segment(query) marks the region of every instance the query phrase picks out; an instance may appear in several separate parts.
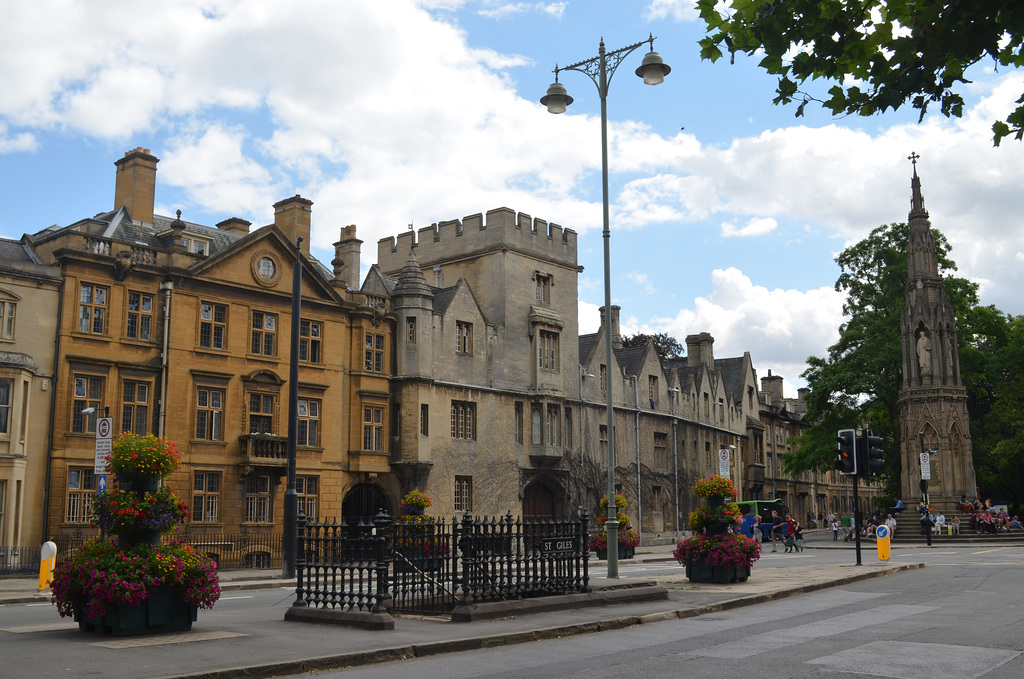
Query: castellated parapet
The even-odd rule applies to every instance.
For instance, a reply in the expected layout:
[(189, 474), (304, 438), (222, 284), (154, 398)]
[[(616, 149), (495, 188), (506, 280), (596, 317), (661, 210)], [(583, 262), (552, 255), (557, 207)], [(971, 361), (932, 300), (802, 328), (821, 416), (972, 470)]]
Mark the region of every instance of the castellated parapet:
[(414, 248), (419, 265), (425, 268), (439, 262), (475, 256), (497, 250), (513, 250), (543, 260), (573, 268), (577, 267), (577, 236), (576, 231), (503, 207), (486, 212), (486, 219), (479, 213), (465, 217), (461, 220), (444, 221), (418, 230), (404, 232), (397, 236), (384, 238), (378, 241), (378, 264), (385, 273), (394, 274), (400, 271), (407, 261), (410, 250)]

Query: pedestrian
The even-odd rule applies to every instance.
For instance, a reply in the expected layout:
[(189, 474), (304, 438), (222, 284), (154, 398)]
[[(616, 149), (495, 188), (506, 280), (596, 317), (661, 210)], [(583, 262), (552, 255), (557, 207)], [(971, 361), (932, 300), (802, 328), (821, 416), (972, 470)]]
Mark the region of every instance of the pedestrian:
[(838, 541), (839, 529), (839, 524), (834, 515), (833, 514), (831, 523), (831, 527), (833, 534), (833, 541)]
[(760, 542), (764, 542), (761, 538), (761, 519), (760, 515), (755, 515), (754, 521), (751, 526), (751, 537)]
[(794, 531), (795, 543), (795, 548), (797, 552), (802, 552), (804, 548), (803, 532), (803, 528), (801, 524), (796, 523)]
[(778, 540), (784, 540), (784, 527), (785, 525), (782, 518), (776, 510), (772, 510), (772, 527), (771, 531), (772, 545), (772, 553), (777, 552), (777, 548), (776, 544)]

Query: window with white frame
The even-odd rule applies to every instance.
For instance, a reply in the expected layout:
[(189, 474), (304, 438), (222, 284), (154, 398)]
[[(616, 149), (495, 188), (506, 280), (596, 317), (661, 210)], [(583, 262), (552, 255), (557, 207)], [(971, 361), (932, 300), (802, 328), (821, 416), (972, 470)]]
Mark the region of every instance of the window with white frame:
[(473, 323), (462, 321), (456, 321), (456, 352), (462, 354), (472, 354), (473, 350)]
[(203, 301), (200, 305), (199, 344), (203, 348), (224, 349), (226, 340), (227, 306)]
[(364, 436), (363, 449), (369, 451), (383, 451), (383, 432), (384, 410), (382, 407), (370, 406), (364, 406)]
[(13, 379), (4, 378), (0, 380), (0, 434), (10, 434), (11, 415), (13, 384)]
[(384, 372), (384, 356), (385, 338), (383, 334), (366, 333), (364, 340), (364, 369), (368, 371), (381, 373)]
[(545, 330), (538, 331), (538, 342), (539, 358), (538, 367), (544, 370), (558, 371), (559, 367), (559, 333)]
[(560, 408), (556, 405), (548, 405), (546, 411), (546, 419), (545, 423), (546, 435), (546, 444), (550, 446), (556, 446), (560, 445), (560, 423), (561, 417)]
[(320, 401), (315, 399), (300, 398), (297, 403), (298, 411), (298, 420), (297, 445), (306, 446), (315, 446), (319, 445), (319, 421)]
[(71, 467), (68, 471), (68, 488), (66, 508), (66, 522), (71, 523), (88, 523), (91, 518), (91, 506), (96, 494), (96, 481), (93, 467)]
[(145, 382), (125, 381), (123, 385), (122, 398), (122, 415), (121, 430), (141, 435), (148, 433), (148, 425), (150, 384)]
[(224, 403), (224, 390), (205, 387), (198, 387), (196, 393), (196, 424), (195, 439), (217, 441), (222, 440), (222, 427)]
[(451, 437), (456, 439), (475, 440), (475, 423), (476, 417), (475, 408), (476, 404), (471, 402), (459, 401), (453, 400), (451, 406)]
[(315, 520), (317, 517), (318, 501), (318, 477), (314, 476), (296, 476), (297, 512), (303, 514), (307, 520)]
[(153, 298), (151, 294), (129, 291), (128, 296), (128, 305), (126, 316), (126, 328), (125, 333), (127, 338), (142, 340), (150, 340), (152, 331)]
[(531, 443), (535, 445), (541, 445), (543, 442), (543, 419), (542, 406), (539, 404), (532, 404), (531, 409), (531, 420), (532, 432)]
[(314, 363), (321, 363), (321, 346), (322, 324), (318, 322), (304, 319), (300, 320), (299, 343), (299, 360)]
[(252, 523), (267, 523), (271, 521), (271, 489), (270, 476), (250, 474), (246, 479), (246, 521)]
[(535, 274), (536, 286), (536, 293), (535, 295), (536, 301), (546, 304), (550, 303), (550, 297), (552, 280), (550, 276), (549, 276), (538, 273)]
[(275, 356), (277, 315), (258, 311), (253, 311), (252, 315), (250, 353), (258, 355)]
[[(81, 375), (75, 375), (74, 382), (74, 395), (72, 407), (72, 423), (71, 432), (76, 433), (95, 433), (96, 421), (103, 393), (104, 379), (100, 377)], [(91, 415), (81, 412), (89, 408), (94, 409)]]
[(218, 522), (221, 486), (221, 472), (194, 471), (193, 476), (193, 492), (191, 522), (213, 523)]
[(13, 340), (15, 336), (16, 303), (11, 301), (0, 301), (0, 339), (7, 340)]
[(79, 332), (95, 334), (103, 334), (105, 330), (105, 325), (109, 288), (90, 284), (83, 283), (80, 287), (79, 312)]
[(249, 392), (249, 434), (274, 434), (274, 420), (275, 398), (273, 394)]
[(455, 511), (462, 512), (471, 512), (473, 508), (472, 503), (472, 476), (463, 476), (455, 475), (454, 499)]

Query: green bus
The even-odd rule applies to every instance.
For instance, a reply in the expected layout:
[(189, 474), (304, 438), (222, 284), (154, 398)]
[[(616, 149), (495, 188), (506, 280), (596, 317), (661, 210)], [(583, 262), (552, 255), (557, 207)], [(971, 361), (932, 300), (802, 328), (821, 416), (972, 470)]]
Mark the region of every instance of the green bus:
[[(760, 542), (765, 542), (771, 539), (770, 533), (772, 526), (771, 511), (777, 511), (779, 516), (784, 518), (788, 512), (788, 506), (780, 499), (773, 500), (753, 500), (735, 502), (739, 507), (743, 520), (740, 530), (742, 534), (754, 537), (759, 537), (751, 535), (755, 516), (760, 516), (762, 520)], [(783, 532), (787, 530), (784, 523)]]

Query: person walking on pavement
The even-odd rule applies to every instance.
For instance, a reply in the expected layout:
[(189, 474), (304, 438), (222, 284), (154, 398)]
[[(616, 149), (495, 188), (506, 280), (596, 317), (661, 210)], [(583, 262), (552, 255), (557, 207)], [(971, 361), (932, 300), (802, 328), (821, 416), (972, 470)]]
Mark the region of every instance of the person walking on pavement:
[(777, 552), (777, 540), (784, 540), (783, 532), (784, 530), (784, 523), (782, 517), (774, 509), (772, 512), (772, 527), (771, 531), (772, 545), (772, 552)]
[(831, 522), (831, 527), (833, 534), (833, 541), (838, 541), (839, 529), (839, 523), (833, 515)]

